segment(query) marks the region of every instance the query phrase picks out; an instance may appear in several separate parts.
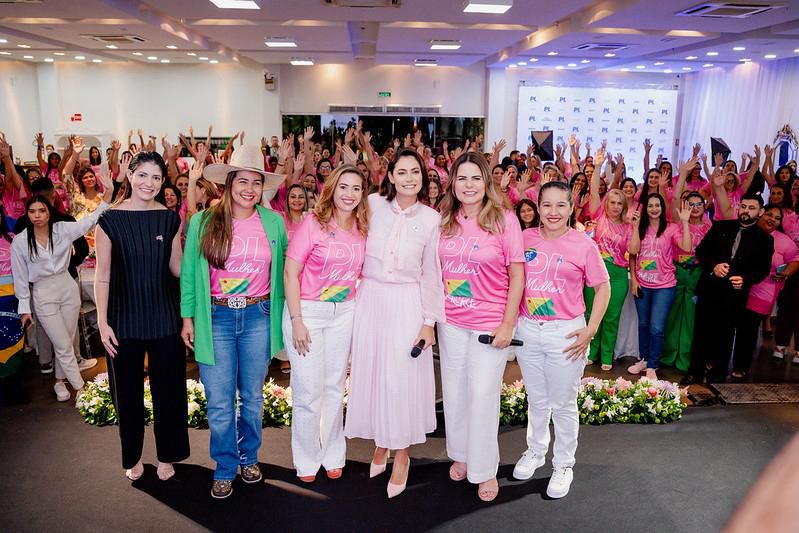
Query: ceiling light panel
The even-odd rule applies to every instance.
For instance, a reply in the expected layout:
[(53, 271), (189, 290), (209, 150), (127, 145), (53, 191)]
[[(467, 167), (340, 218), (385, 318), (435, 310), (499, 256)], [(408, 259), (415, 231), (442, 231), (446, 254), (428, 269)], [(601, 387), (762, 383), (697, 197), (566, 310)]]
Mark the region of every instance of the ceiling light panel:
[(463, 12), (468, 13), (499, 14), (504, 14), (513, 6), (513, 0), (467, 0), (464, 4)]

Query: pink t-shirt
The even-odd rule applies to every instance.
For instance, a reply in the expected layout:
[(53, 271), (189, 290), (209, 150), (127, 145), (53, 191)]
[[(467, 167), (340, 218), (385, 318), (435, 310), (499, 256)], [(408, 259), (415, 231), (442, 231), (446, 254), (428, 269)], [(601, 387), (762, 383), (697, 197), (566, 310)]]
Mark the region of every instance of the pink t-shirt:
[[(673, 243), (673, 257), (676, 264), (683, 267), (695, 267), (697, 263), (695, 256), (695, 250), (701, 241), (710, 229), (712, 224), (707, 216), (704, 216), (702, 221), (698, 224), (689, 224), (689, 231), (691, 235), (691, 253), (686, 252), (680, 248), (678, 243)], [(681, 230), (679, 235), (682, 236)]]
[(525, 287), (519, 314), (530, 319), (543, 321), (572, 319), (584, 314), (586, 309), (583, 294), (583, 286), (595, 287), (609, 280), (607, 269), (596, 245), (587, 235), (572, 229), (557, 239), (547, 240), (542, 237), (538, 228), (530, 228), (523, 232), (525, 264)]
[(7, 216), (13, 219), (17, 219), (25, 214), (25, 204), (28, 196), (27, 192), (24, 188), (21, 190), (16, 188), (10, 178), (5, 178), (5, 188), (2, 195), (2, 202)]
[(224, 270), (210, 266), (211, 297), (227, 297), (240, 296), (257, 297), (269, 294), (270, 290), (271, 262), (271, 250), (267, 236), (257, 210), (248, 219), (233, 219), (232, 242), (230, 254), (226, 262)]
[(625, 268), (629, 265), (628, 258), (628, 248), (632, 230), (630, 225), (626, 223), (614, 223), (604, 214), (598, 218), (594, 230), (594, 234), (593, 238), (597, 245), (601, 256), (604, 261), (619, 267)]
[(299, 228), (303, 221), (303, 220), (308, 217), (303, 214), (303, 219), (298, 222), (294, 222), (284, 211), (279, 211), (284, 220), (285, 225), (287, 233), (287, 238), (290, 243), (292, 238), (295, 233)]
[[(538, 201), (538, 187), (530, 186), (524, 193), (523, 197), (532, 201), (537, 205)], [(512, 203), (516, 205), (521, 201), (522, 197), (516, 187), (509, 187), (508, 192), (508, 196)]]
[(757, 313), (764, 315), (770, 314), (777, 299), (778, 295), (785, 282), (772, 279), (776, 272), (785, 268), (788, 263), (799, 260), (799, 255), (796, 244), (786, 235), (778, 231), (771, 233), (774, 239), (774, 248), (769, 275), (761, 282), (751, 287), (747, 304), (747, 308)]
[(783, 213), (783, 219), (782, 223), (786, 235), (791, 238), (794, 243), (799, 247), (799, 215), (795, 212), (784, 208)]
[(336, 225), (332, 217), (328, 224), (327, 230), (323, 229), (315, 215), (308, 215), (301, 223), (290, 240), (286, 256), (303, 265), (300, 275), (301, 300), (307, 300), (338, 303), (353, 299), (356, 291), (356, 282), (361, 275), (363, 267), (366, 240), (354, 224), (352, 231), (346, 231)]
[[(713, 218), (715, 220), (723, 220), (727, 219), (732, 220), (737, 219), (739, 206), (744, 193), (743, 188), (739, 187), (732, 191), (728, 191), (727, 194), (732, 207), (732, 212), (730, 217), (724, 217), (721, 212), (716, 196), (712, 195), (714, 209)], [(712, 184), (706, 182), (701, 189), (708, 194), (712, 194)]]
[(523, 263), (522, 232), (517, 218), (511, 211), (505, 211), (505, 230), (498, 234), (488, 233), (479, 227), (476, 219), (465, 219), (459, 216), (460, 231), (456, 235), (440, 237), (438, 250), (445, 290), (445, 311), (447, 323), (471, 330), (490, 331), (501, 325), (508, 297), (509, 283), (508, 266), (512, 263)]
[(673, 252), (674, 248), (679, 246), (682, 236), (681, 227), (675, 224), (668, 224), (663, 233), (657, 237), (657, 226), (650, 226), (641, 244), (641, 248), (637, 258), (635, 271), (638, 281), (642, 287), (654, 289), (674, 287), (676, 283), (674, 259)]

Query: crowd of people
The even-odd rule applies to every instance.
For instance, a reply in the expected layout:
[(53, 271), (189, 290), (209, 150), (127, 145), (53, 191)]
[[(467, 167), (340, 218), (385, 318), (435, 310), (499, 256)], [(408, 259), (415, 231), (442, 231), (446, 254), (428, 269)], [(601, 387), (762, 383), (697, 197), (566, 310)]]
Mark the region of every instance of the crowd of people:
[[(3, 319), (0, 376), (10, 377), (19, 366), (26, 341), (38, 354), (42, 373), (55, 372), (54, 392), (64, 402), (84, 387), (81, 372), (92, 365), (80, 357), (78, 318), (83, 299), (93, 300), (119, 424), (123, 467), (132, 481), (142, 476), (144, 358), (152, 392), (159, 479), (172, 478), (174, 463), (188, 458), (186, 356), (193, 353), (207, 397), (211, 457), (217, 464), (211, 488), (213, 498), (230, 497), (237, 474), (246, 484), (260, 481), (262, 390), (270, 359), (281, 356), (293, 390), (292, 455), (299, 481), (312, 484), (321, 468), (330, 480), (342, 477), (346, 464), (346, 438), (370, 439), (376, 443), (369, 476), (381, 475), (395, 454), (386, 493), (390, 499), (405, 490), (410, 468), (410, 450), (436, 428), (433, 347), (438, 342), (451, 479), (476, 484), (479, 499), (491, 502), (498, 495), (500, 385), (512, 345), (530, 396), (527, 449), (515, 465), (514, 477), (528, 480), (544, 463), (554, 422), (553, 471), (546, 493), (553, 498), (565, 497), (572, 483), (579, 426), (577, 395), (585, 364), (612, 370), (624, 306), (634, 301), (640, 360), (626, 370), (655, 380), (662, 365), (685, 371), (684, 384), (746, 377), (761, 334), (775, 336), (774, 358), (784, 359), (799, 336), (799, 183), (794, 160), (774, 171), (775, 150), (768, 146), (743, 155), (741, 163), (694, 147), (690, 158), (675, 165), (660, 156), (650, 167), (651, 144), (645, 141), (643, 182), (626, 175), (623, 153), (614, 156), (604, 142), (594, 153), (573, 136), (556, 148), (554, 162), (542, 162), (532, 146), (504, 157), (505, 140), (484, 152), (480, 136), (457, 147), (426, 145), (420, 131), (395, 140), (379, 154), (360, 122), (328, 148), (316, 142), (313, 128), (247, 145), (240, 132), (218, 153), (192, 132), (173, 144), (129, 133), (127, 151), (115, 139), (104, 153), (75, 136), (60, 154), (37, 135), (38, 165), (27, 169), (14, 165), (11, 146), (0, 136), (2, 212), (0, 231)], [(80, 276), (90, 278), (93, 291), (83, 291)], [(342, 408), (349, 376), (347, 414)]]

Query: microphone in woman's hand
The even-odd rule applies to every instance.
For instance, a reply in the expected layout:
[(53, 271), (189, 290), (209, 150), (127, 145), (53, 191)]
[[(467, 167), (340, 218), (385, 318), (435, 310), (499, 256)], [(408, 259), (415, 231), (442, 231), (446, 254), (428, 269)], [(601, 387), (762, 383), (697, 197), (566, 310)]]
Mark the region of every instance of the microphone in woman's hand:
[[(492, 344), (495, 338), (495, 336), (484, 334), (478, 336), (478, 342), (485, 344)], [(523, 341), (516, 339), (512, 339), (509, 345), (517, 347), (519, 346), (523, 346)]]
[(421, 354), (425, 347), (425, 341), (426, 340), (422, 339), (412, 348), (411, 353), (410, 352), (411, 357), (416, 358)]

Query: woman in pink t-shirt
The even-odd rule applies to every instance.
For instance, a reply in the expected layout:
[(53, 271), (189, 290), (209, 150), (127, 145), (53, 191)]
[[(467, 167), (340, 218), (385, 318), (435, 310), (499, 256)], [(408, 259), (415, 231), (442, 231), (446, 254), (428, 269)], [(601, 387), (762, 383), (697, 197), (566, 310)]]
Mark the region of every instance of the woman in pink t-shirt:
[(280, 211), (286, 224), (287, 235), (290, 241), (304, 219), (310, 209), (308, 193), (302, 185), (298, 184), (293, 184), (287, 190), (284, 210)]
[(666, 215), (666, 202), (660, 194), (651, 194), (645, 199), (646, 214), (642, 217), (636, 213), (633, 218), (632, 231), (629, 248), (631, 270), (635, 273), (630, 280), (638, 314), (639, 354), (641, 359), (626, 370), (632, 374), (638, 374), (644, 371), (649, 379), (657, 379), (656, 372), (663, 346), (666, 321), (675, 297), (676, 278), (673, 253), (676, 245), (685, 252), (691, 252), (691, 234), (688, 225), (690, 210), (685, 203), (679, 213), (681, 226), (668, 223)]
[[(620, 318), (629, 287), (629, 276), (627, 252), (631, 234), (630, 224), (626, 222), (627, 212), (627, 202), (622, 192), (617, 189), (609, 190), (602, 202), (599, 192), (600, 170), (596, 169), (592, 175), (587, 212), (599, 214), (591, 217), (595, 222), (593, 238), (605, 263), (609, 278), (611, 291), (607, 309), (595, 335), (592, 340), (587, 365), (599, 360), (603, 371), (610, 371), (613, 365)], [(584, 293), (586, 304), (590, 310), (593, 302), (594, 291), (591, 287), (586, 287)], [(597, 154), (598, 161), (602, 154)]]
[(745, 377), (750, 367), (753, 354), (757, 345), (758, 329), (764, 318), (769, 316), (787, 279), (794, 275), (799, 269), (799, 255), (796, 244), (787, 236), (779, 230), (783, 219), (783, 210), (778, 206), (770, 204), (763, 207), (763, 213), (759, 218), (757, 224), (759, 228), (772, 235), (774, 242), (774, 252), (772, 256), (770, 273), (763, 281), (751, 287), (744, 316), (740, 317), (741, 323), (737, 330), (733, 359), (733, 369), (731, 376), (739, 379)]
[[(530, 479), (536, 469), (544, 465), (550, 439), (550, 419), (554, 422), (553, 473), (547, 488), (547, 496), (559, 499), (567, 494), (572, 481), (579, 426), (577, 395), (591, 339), (596, 334), (607, 307), (611, 291), (606, 266), (595, 243), (585, 234), (569, 228), (568, 223), (574, 212), (574, 203), (569, 186), (558, 182), (550, 182), (541, 187), (539, 207), (542, 221), (540, 229), (528, 229), (523, 232), (526, 280), (516, 336), (525, 344), (515, 350), (528, 394), (529, 409), (526, 450), (515, 466), (513, 476), (518, 479)], [(585, 318), (586, 308), (582, 290), (585, 285), (594, 288), (595, 294), (588, 323)]]
[[(500, 407), (500, 389), (507, 358), (507, 349), (512, 339), (524, 283), (521, 229), (513, 212), (503, 209), (484, 157), (477, 152), (467, 152), (457, 157), (452, 166), (450, 183), (441, 205), (442, 233), (438, 249), (445, 289), (445, 305), (446, 323), (439, 325), (442, 386), (446, 427), (447, 454), (453, 461), (449, 477), (457, 482), (466, 479), (478, 485), (478, 497), (484, 501), (494, 500), (499, 490), (496, 475), (500, 458), (497, 437)], [(481, 335), (494, 337), (490, 344), (478, 342)]]
[(313, 213), (300, 223), (290, 241), (286, 256), (284, 283), (286, 294), (286, 306), (283, 312), (283, 328), (284, 342), (292, 366), (291, 385), (293, 392), (292, 453), (297, 475), (303, 482), (313, 482), (320, 467), (325, 467), (328, 479), (339, 479), (345, 466), (346, 446), (343, 428), (343, 397), (352, 337), (356, 283), (362, 272), (369, 220), (366, 177), (354, 165), (342, 165), (329, 176)]
[(428, 170), (429, 185), (428, 198), (424, 203), (434, 209), (438, 210), (442, 199), (444, 196), (444, 188), (437, 171), (432, 168)]

